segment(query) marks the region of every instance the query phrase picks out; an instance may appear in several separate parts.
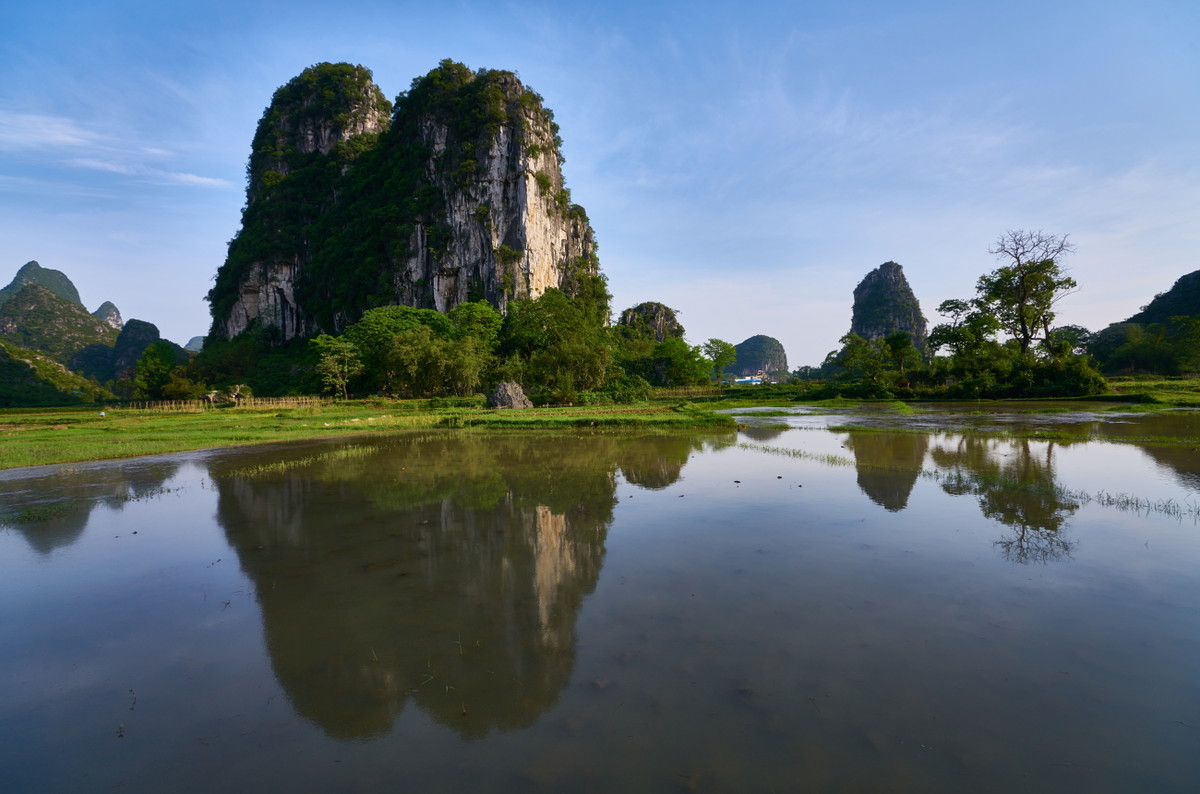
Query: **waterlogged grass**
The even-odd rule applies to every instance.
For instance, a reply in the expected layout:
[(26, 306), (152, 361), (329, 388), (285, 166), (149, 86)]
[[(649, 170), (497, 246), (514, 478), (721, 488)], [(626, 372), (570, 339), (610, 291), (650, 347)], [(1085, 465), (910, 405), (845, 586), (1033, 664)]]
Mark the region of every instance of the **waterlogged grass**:
[(734, 419), (692, 405), (644, 405), (564, 408), (538, 408), (519, 411), (503, 411), (456, 407), (432, 408), (416, 401), (393, 403), (378, 400), (306, 407), (282, 411), (236, 408), (200, 411), (190, 413), (134, 410), (61, 409), (56, 411), (0, 411), (0, 469), (6, 468), (140, 456), (201, 449), (416, 428), (451, 427), (559, 428), (604, 427), (734, 428)]
[(1069, 489), (1059, 485), (1002, 476), (920, 467), (874, 465), (831, 454), (810, 453), (805, 450), (739, 442), (738, 448), (777, 456), (814, 461), (830, 466), (897, 473), (915, 473), (922, 479), (936, 481), (959, 493), (982, 488), (1003, 489), (1010, 494), (1024, 491), (1033, 494), (1046, 494), (1061, 502), (1073, 503), (1079, 506), (1093, 504), (1103, 507), (1142, 514), (1156, 513), (1178, 518), (1200, 519), (1200, 505), (1169, 499), (1154, 500), (1127, 493), (1116, 494), (1103, 490), (1095, 492)]

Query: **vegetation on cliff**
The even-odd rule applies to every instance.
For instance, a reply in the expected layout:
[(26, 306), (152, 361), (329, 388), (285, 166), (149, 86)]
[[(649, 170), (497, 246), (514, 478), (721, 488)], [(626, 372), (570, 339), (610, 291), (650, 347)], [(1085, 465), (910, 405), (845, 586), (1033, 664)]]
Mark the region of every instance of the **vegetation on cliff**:
[[(584, 209), (573, 203), (561, 177), (558, 128), (539, 95), (525, 88), (511, 71), (473, 70), (447, 59), (398, 97), (393, 110), (373, 83), (368, 69), (346, 64), (317, 64), (277, 92), (256, 133), (242, 226), (208, 296), (214, 320), (212, 339), (230, 339), (255, 321), (279, 337), (274, 342), (341, 331), (369, 309), (394, 304), (445, 311), (460, 303), (484, 299), (503, 310), (509, 300), (536, 297), (547, 281), (577, 299), (602, 291), (591, 229)], [(548, 233), (524, 214), (535, 202), (548, 207), (565, 239), (545, 242), (536, 256), (526, 252), (534, 237)]]

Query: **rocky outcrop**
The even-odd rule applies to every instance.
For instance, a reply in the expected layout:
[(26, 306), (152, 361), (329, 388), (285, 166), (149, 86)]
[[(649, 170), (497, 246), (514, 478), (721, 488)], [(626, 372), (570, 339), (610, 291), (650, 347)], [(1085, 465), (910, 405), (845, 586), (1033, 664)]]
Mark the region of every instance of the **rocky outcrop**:
[(761, 371), (766, 373), (787, 372), (788, 368), (786, 353), (782, 344), (771, 336), (755, 335), (735, 346), (736, 352), (735, 364), (728, 371), (740, 376), (753, 375)]
[(865, 339), (884, 338), (898, 332), (908, 333), (916, 347), (923, 353), (927, 350), (927, 321), (900, 265), (889, 261), (867, 274), (855, 289), (851, 328), (851, 332)]
[(685, 332), (684, 327), (679, 323), (674, 310), (661, 303), (655, 302), (645, 302), (623, 311), (618, 323), (636, 334), (648, 334), (660, 343), (671, 337), (682, 338)]
[(280, 340), (343, 329), (370, 307), (393, 304), (446, 311), (467, 300), (486, 299), (502, 310), (510, 299), (536, 297), (552, 286), (574, 295), (598, 271), (593, 234), (584, 210), (572, 203), (563, 183), (557, 125), (539, 97), (509, 72), (470, 69), (446, 60), (399, 97), (389, 124), (385, 102), (366, 69), (345, 64), (316, 65), (277, 92), (257, 131), (243, 223), (210, 294), (214, 338), (232, 338), (257, 323)]
[(37, 261), (30, 261), (20, 268), (11, 283), (0, 290), (0, 305), (4, 304), (28, 285), (36, 285), (46, 288), (66, 301), (82, 306), (79, 294), (75, 286), (65, 274), (60, 271), (41, 267)]
[(109, 326), (119, 331), (123, 328), (124, 323), (120, 313), (116, 306), (108, 301), (106, 301), (92, 313), (92, 316)]
[(490, 407), (504, 409), (523, 409), (532, 408), (533, 404), (527, 397), (519, 384), (511, 381), (499, 383), (492, 393), (488, 395), (487, 402)]

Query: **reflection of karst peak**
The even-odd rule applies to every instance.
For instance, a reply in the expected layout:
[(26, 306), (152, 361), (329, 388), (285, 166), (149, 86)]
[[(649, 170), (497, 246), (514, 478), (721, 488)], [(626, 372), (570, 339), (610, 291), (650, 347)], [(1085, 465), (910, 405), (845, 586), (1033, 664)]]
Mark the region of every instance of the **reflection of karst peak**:
[(859, 487), (872, 501), (890, 511), (897, 512), (905, 508), (924, 461), (928, 444), (928, 436), (924, 434), (862, 431), (849, 433), (844, 445), (854, 453)]
[(410, 700), (435, 720), (469, 738), (527, 726), (556, 701), (574, 666), (575, 619), (584, 596), (596, 586), (615, 499), (615, 461), (628, 441), (602, 436), (547, 440), (526, 437), (423, 434), (390, 438), (351, 448), (326, 446), (316, 455), (297, 453), (299, 465), (212, 471), (220, 493), (218, 518), (257, 588), (272, 665), (296, 710), (334, 737), (353, 738), (384, 733)]

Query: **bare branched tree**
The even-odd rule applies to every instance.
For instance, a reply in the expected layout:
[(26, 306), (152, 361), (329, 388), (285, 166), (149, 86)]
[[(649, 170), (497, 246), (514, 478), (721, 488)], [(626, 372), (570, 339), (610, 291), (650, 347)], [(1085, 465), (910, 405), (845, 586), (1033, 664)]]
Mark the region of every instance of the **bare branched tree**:
[(1061, 267), (1061, 260), (1075, 249), (1066, 236), (1051, 235), (1041, 231), (1009, 230), (999, 237), (989, 252), (1009, 263), (980, 278), (977, 284), (978, 302), (993, 314), (1003, 329), (1019, 342), (1022, 353), (1027, 353), (1036, 339), (1049, 348), (1051, 344), (1051, 327), (1056, 315), (1053, 308), (1063, 297), (1076, 291), (1078, 285)]
[(1062, 264), (1061, 260), (1067, 255), (1075, 251), (1075, 246), (1069, 242), (1069, 235), (1053, 235), (1040, 230), (1033, 231), (1019, 230), (1008, 230), (998, 238), (994, 246), (987, 251), (1001, 259), (1009, 259), (1012, 265), (1021, 265), (1048, 260), (1055, 260), (1061, 268)]

